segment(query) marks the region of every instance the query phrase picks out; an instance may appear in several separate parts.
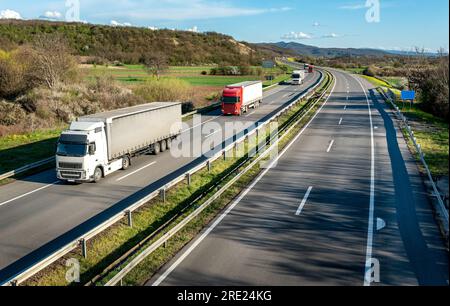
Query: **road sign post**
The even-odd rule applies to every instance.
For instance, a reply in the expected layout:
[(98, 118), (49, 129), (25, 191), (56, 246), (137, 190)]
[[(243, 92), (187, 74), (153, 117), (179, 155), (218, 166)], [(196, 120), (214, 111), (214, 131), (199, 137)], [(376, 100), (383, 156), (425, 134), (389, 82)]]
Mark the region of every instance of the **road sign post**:
[(410, 102), (410, 109), (412, 109), (412, 105), (415, 99), (416, 94), (415, 91), (402, 91), (401, 94), (401, 98), (403, 102), (408, 101)]

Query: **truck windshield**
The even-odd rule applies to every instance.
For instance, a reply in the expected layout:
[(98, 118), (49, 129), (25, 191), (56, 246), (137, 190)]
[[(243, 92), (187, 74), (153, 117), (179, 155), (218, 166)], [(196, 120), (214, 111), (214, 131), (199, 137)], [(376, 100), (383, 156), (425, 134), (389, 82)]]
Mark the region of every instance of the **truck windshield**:
[(239, 103), (240, 99), (239, 97), (225, 97), (225, 96), (222, 98), (222, 102), (226, 104), (232, 104)]
[(292, 77), (294, 79), (300, 79), (301, 78), (300, 74), (293, 74)]
[(71, 143), (67, 143), (59, 142), (57, 146), (57, 155), (61, 156), (82, 157), (86, 155), (87, 151), (87, 145), (85, 144)]

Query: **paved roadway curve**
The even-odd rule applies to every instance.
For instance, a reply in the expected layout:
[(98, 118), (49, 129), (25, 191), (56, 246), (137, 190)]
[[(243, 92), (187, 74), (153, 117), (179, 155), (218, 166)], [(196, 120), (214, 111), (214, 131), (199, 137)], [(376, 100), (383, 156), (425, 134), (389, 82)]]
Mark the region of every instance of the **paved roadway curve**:
[[(401, 135), (394, 125), (386, 106), (366, 82), (348, 74), (333, 70), (337, 80), (333, 93), (327, 103), (305, 131), (280, 158), (276, 167), (270, 170), (233, 203), (234, 207), (219, 217), (156, 275), (147, 284), (156, 285), (365, 285), (366, 262), (379, 261), (381, 285), (448, 285), (448, 256), (433, 218), (416, 165)], [(371, 107), (373, 129), (370, 121), (368, 101)]]
[[(57, 183), (54, 169), (46, 171), (0, 187), (0, 270), (33, 251), (116, 204), (118, 202), (128, 198), (150, 184), (176, 171), (190, 162), (195, 158), (174, 158), (167, 152), (158, 156), (143, 156), (135, 160), (132, 166), (126, 171), (120, 171), (109, 176), (97, 184), (71, 185)], [(309, 74), (303, 86), (293, 86), (285, 85), (277, 87), (265, 93), (262, 106), (239, 119), (247, 124), (261, 120), (268, 115), (294, 99), (319, 79), (319, 73)], [(236, 118), (220, 116), (220, 111), (216, 111), (202, 117), (203, 122), (217, 122), (223, 129), (225, 122), (237, 120)], [(185, 133), (193, 133), (191, 128)], [(203, 139), (209, 135), (200, 135)]]

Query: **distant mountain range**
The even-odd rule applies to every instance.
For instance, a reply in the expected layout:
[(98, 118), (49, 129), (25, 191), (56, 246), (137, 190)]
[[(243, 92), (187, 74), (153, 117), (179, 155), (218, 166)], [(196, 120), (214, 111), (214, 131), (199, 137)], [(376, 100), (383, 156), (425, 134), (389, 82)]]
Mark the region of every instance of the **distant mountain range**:
[[(414, 52), (388, 50), (365, 48), (322, 48), (303, 44), (295, 42), (278, 42), (276, 43), (265, 43), (255, 44), (258, 48), (280, 54), (289, 55), (298, 55), (318, 57), (361, 56), (377, 56), (379, 57), (389, 55), (415, 55)], [(432, 53), (427, 53), (424, 55), (431, 56), (437, 55)]]

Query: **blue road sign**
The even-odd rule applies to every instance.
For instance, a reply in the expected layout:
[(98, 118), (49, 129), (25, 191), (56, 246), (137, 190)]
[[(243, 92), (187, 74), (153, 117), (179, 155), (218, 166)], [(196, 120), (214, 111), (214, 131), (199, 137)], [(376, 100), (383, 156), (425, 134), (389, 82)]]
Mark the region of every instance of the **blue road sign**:
[(415, 93), (416, 95), (415, 91), (403, 91), (402, 90), (401, 95), (402, 100), (414, 100), (415, 98)]

